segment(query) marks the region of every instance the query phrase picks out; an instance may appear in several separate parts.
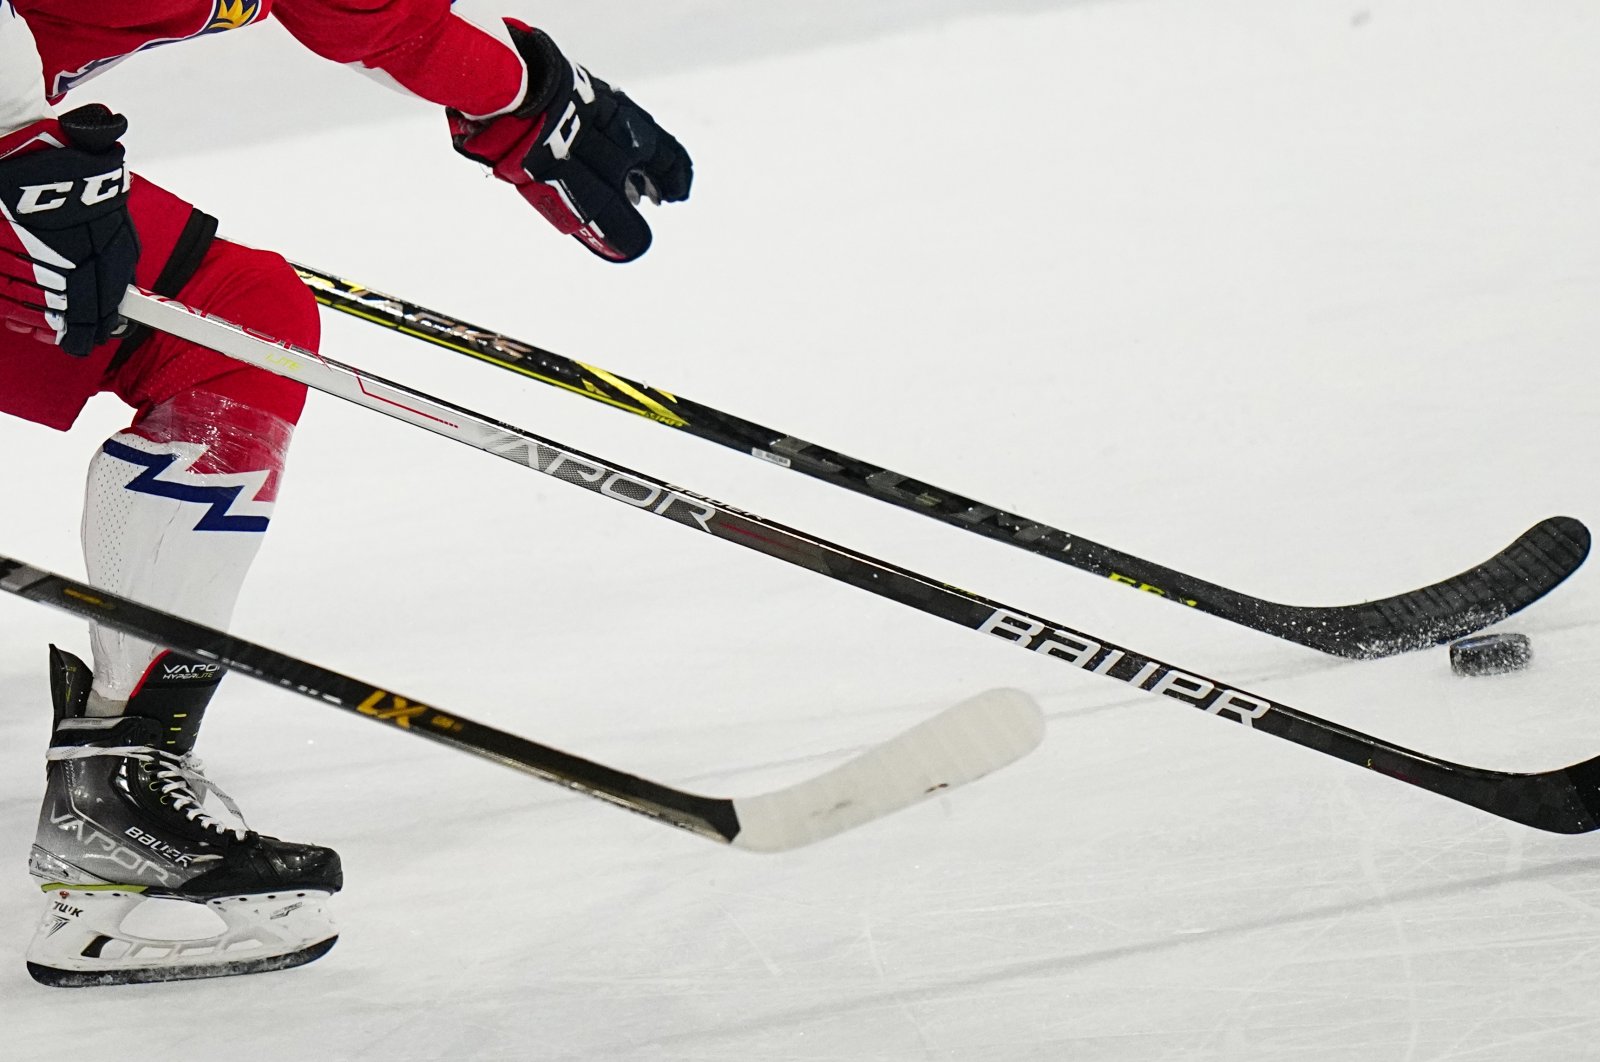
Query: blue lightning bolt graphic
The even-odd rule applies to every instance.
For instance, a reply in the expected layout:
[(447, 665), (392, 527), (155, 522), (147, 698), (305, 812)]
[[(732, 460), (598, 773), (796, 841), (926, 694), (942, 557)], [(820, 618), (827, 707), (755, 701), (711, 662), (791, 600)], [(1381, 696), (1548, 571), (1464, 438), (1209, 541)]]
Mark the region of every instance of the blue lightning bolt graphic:
[(152, 496), (205, 505), (207, 509), (193, 529), (199, 531), (265, 532), (270, 522), (266, 517), (229, 515), (229, 511), (243, 489), (241, 485), (208, 487), (164, 480), (160, 478), (178, 459), (176, 455), (147, 453), (108, 439), (103, 446), (103, 451), (110, 456), (135, 465), (143, 466), (145, 470), (126, 485), (126, 489)]

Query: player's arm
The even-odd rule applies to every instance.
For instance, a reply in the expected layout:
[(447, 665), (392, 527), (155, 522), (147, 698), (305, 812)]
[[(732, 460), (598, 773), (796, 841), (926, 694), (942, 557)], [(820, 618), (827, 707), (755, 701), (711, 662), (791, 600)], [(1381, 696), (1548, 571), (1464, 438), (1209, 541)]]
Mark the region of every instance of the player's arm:
[(687, 199), (692, 181), (692, 164), (683, 147), (631, 99), (566, 58), (549, 37), (512, 19), (490, 31), (452, 13), (448, 0), (278, 0), (273, 13), (292, 34), (316, 54), (372, 72), (417, 96), (446, 107), (455, 149), (491, 168), (554, 225), (606, 260), (631, 261), (648, 250), (652, 234), (636, 206), (642, 197), (658, 202)]
[(123, 118), (96, 104), (56, 118), (44, 95), (42, 66), (33, 35), (24, 19), (7, 0), (0, 0), (0, 323), (12, 331), (32, 333), (74, 355), (87, 356), (96, 345), (108, 340), (119, 323), (118, 306), (138, 260), (138, 241), (127, 210), (128, 176), (119, 139), (127, 127)]

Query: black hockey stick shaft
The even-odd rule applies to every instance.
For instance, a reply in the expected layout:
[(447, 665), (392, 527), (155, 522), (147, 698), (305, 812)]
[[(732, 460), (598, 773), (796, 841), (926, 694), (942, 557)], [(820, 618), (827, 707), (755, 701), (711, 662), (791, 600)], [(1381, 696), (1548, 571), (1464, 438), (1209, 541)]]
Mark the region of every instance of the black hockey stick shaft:
[(313, 353), (265, 337), (167, 299), (130, 289), (121, 307), (124, 316), (368, 408), (706, 534), (776, 558), (1040, 654), (1316, 750), (1525, 825), (1561, 833), (1585, 833), (1600, 826), (1600, 757), (1568, 768), (1537, 774), (1515, 774), (1459, 765), (1404, 748), (1106, 641), (565, 447), (553, 441)]
[(290, 656), (7, 557), (0, 557), (0, 590), (83, 616), (146, 640), (202, 658), (379, 723), (467, 752), (727, 844), (737, 835), (738, 823), (731, 801), (689, 794), (567, 753)]
[(1268, 601), (1235, 591), (722, 411), (297, 263), (295, 268), (321, 304), (547, 384), (931, 518), (1174, 601), (1243, 626), (1334, 655), (1351, 658), (1380, 657), (1442, 643), (1488, 626), (1542, 598), (1580, 566), (1590, 547), (1590, 534), (1581, 522), (1565, 516), (1544, 519), (1487, 562), (1438, 583), (1376, 601), (1340, 606), (1297, 606)]

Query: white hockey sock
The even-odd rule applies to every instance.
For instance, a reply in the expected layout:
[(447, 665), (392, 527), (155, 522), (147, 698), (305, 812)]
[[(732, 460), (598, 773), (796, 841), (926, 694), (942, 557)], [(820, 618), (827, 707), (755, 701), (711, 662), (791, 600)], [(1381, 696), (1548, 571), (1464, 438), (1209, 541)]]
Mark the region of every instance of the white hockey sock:
[[(268, 526), (293, 425), (220, 396), (188, 394), (143, 416), (134, 428), (108, 439), (90, 463), (82, 533), (89, 583), (210, 626), (227, 627), (247, 570)], [(90, 624), (95, 674), (88, 710), (91, 715), (119, 715), (162, 648), (124, 633)]]

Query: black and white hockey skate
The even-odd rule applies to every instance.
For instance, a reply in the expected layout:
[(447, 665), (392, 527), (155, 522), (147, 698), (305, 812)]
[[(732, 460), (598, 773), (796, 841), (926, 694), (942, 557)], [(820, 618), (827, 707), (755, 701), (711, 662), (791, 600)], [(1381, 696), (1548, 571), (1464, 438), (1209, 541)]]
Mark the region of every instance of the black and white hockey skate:
[[(92, 675), (81, 659), (51, 647), (51, 674), (56, 726), (49, 753), (46, 792), (29, 867), (45, 894), (45, 909), (28, 952), (28, 971), (41, 984), (69, 987), (166, 981), (271, 971), (305, 964), (325, 954), (338, 939), (324, 905), (343, 883), (339, 856), (330, 849), (278, 840), (225, 821), (204, 808), (207, 792), (216, 792), (230, 810), (237, 811), (203, 775), (190, 753), (204, 707), (221, 676), (217, 666), (170, 654), (160, 658), (121, 716), (101, 718), (85, 715)], [(161, 915), (192, 925), (197, 909), (211, 914), (199, 935), (162, 936)], [(143, 927), (124, 928), (136, 909)]]

